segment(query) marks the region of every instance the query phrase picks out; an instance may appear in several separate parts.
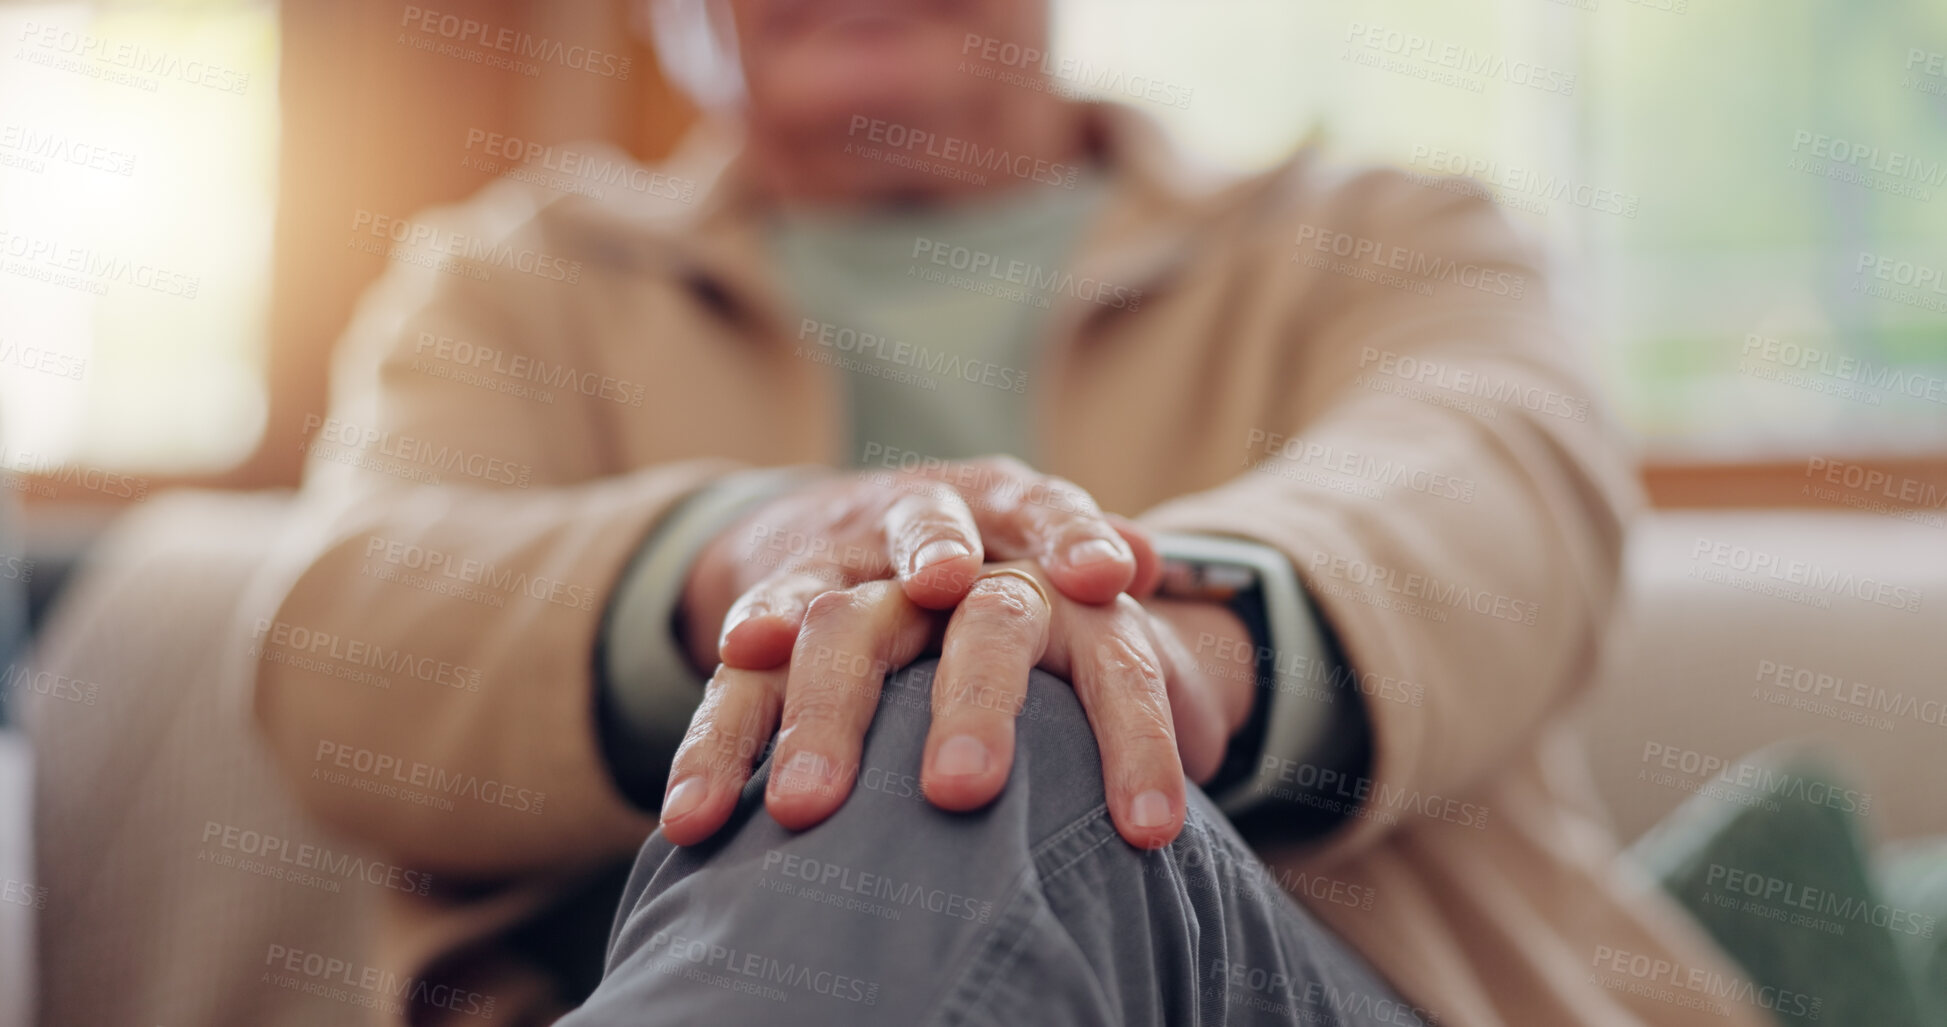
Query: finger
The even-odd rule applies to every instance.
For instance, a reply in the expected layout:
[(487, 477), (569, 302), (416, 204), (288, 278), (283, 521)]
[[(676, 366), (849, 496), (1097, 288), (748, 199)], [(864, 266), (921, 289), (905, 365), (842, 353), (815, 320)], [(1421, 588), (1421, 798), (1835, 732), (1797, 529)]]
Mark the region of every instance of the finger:
[(1160, 583), (1162, 575), (1162, 561), (1150, 531), (1136, 522), (1116, 514), (1111, 513), (1103, 515), (1130, 548), (1134, 556), (1137, 568), (1134, 578), (1125, 591), (1135, 598), (1144, 599), (1153, 594)]
[(1134, 582), (1138, 566), (1133, 550), (1085, 491), (1061, 479), (1047, 478), (1027, 495), (1043, 498), (1023, 504), (1022, 511), (1031, 548), (1057, 588), (1077, 602), (1102, 603), (1111, 600)]
[(1056, 633), (1065, 648), (1062, 660), (1100, 744), (1108, 806), (1120, 834), (1138, 848), (1159, 848), (1174, 839), (1182, 827), (1186, 798), (1184, 775), (1178, 753), (1163, 670), (1142, 624), (1142, 613), (1135, 601), (1125, 596), (1110, 608), (1069, 607), (1072, 623)]
[(730, 818), (755, 761), (776, 728), (786, 674), (783, 670), (752, 671), (720, 666), (706, 687), (705, 694), (675, 755), (661, 812), (663, 834), (676, 845), (693, 845), (710, 837)]
[(792, 656), (766, 802), (773, 818), (788, 829), (799, 830), (821, 822), (842, 804), (857, 776), (863, 737), (876, 711), (879, 693), (886, 672), (909, 662), (923, 650), (931, 634), (930, 616), (908, 600), (895, 582), (877, 581), (821, 595), (811, 603)]
[(1034, 557), (1060, 593), (1083, 603), (1105, 603), (1131, 585), (1138, 568), (1134, 552), (1087, 492), (1062, 479), (1038, 474), (1017, 460), (1001, 457), (971, 462), (981, 470), (961, 489), (978, 493), (969, 500), (982, 536), (990, 541), (988, 560)]
[(719, 659), (730, 666), (758, 670), (780, 667), (788, 661), (809, 605), (818, 595), (849, 584), (837, 567), (821, 566), (814, 569), (800, 568), (777, 572), (754, 585), (734, 602), (725, 616), (719, 640)]
[(1180, 757), (1186, 774), (1198, 784), (1207, 784), (1221, 768), (1230, 735), (1228, 719), (1217, 691), (1208, 685), (1205, 672), (1173, 632), (1150, 630), (1148, 636), (1163, 668), (1168, 701)]
[(933, 683), (932, 720), (922, 762), (922, 789), (929, 800), (943, 809), (962, 811), (983, 807), (1000, 793), (1012, 764), (1016, 717), (1025, 700), (1029, 676), (1046, 649), (1052, 611), (1040, 591), (1015, 575), (979, 578), (955, 610), (947, 627), (940, 661)]
[(885, 516), (884, 527), (890, 559), (909, 600), (929, 609), (948, 609), (964, 597), (985, 560), (980, 535), (971, 509), (955, 490), (933, 482), (914, 479), (916, 487), (892, 503)]

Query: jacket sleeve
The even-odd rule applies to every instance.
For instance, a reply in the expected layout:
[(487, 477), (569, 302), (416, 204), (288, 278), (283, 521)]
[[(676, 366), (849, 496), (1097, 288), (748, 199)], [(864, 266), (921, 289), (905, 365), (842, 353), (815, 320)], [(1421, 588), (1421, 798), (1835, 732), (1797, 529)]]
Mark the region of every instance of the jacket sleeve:
[[(481, 878), (589, 864), (633, 847), (654, 823), (621, 797), (602, 758), (594, 715), (597, 638), (610, 594), (644, 538), (680, 500), (734, 469), (727, 461), (702, 460), (636, 469), (619, 468), (612, 441), (641, 390), (603, 376), (598, 356), (577, 350), (579, 288), (593, 272), (548, 232), (545, 203), (519, 187), (501, 182), (466, 205), (372, 230), (368, 214), (350, 225), (354, 243), (388, 247), (394, 266), (361, 304), (335, 359), (332, 410), (305, 420), (307, 471), (290, 530), (268, 574), (255, 628), (255, 715), (301, 800), (320, 819), (418, 866)], [(662, 625), (616, 625), (615, 631), (666, 630)]]
[(1343, 655), (1342, 685), (1359, 690), (1371, 730), (1370, 771), (1352, 775), (1267, 750), (1254, 787), (1298, 819), (1322, 808), (1344, 815), (1314, 856), (1323, 862), (1343, 857), (1397, 826), (1424, 817), (1481, 827), (1496, 813), (1468, 799), (1471, 787), (1498, 768), (1587, 677), (1615, 600), (1626, 517), (1638, 500), (1629, 460), (1593, 389), (1541, 256), (1487, 200), (1410, 182), (1394, 172), (1368, 172), (1292, 205), (1280, 223), (1295, 267), (1289, 419), (1253, 432), (1253, 466), (1219, 487), (1166, 502), (1142, 518), (1156, 529), (1235, 536), (1272, 545), (1288, 557)]

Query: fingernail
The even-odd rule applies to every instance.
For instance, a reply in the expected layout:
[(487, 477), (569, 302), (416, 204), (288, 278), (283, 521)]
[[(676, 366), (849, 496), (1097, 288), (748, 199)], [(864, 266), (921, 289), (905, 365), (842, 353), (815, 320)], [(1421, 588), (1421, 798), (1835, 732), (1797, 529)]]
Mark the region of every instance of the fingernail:
[(1131, 804), (1129, 812), (1130, 821), (1135, 827), (1147, 829), (1162, 827), (1168, 824), (1171, 818), (1171, 808), (1169, 800), (1160, 790), (1149, 790), (1138, 795)]
[(1068, 548), (1065, 555), (1067, 562), (1073, 567), (1083, 567), (1120, 558), (1123, 554), (1120, 546), (1106, 539), (1096, 538), (1077, 543)]
[(934, 565), (951, 560), (963, 558), (971, 555), (971, 549), (957, 540), (943, 539), (929, 543), (918, 550), (912, 558), (912, 571), (916, 573)]
[(831, 763), (821, 755), (810, 751), (801, 751), (793, 756), (777, 775), (776, 791), (782, 794), (811, 794), (820, 792), (828, 789), (831, 775)]
[(982, 774), (988, 770), (991, 764), (990, 755), (986, 746), (971, 735), (959, 734), (950, 738), (939, 747), (934, 763), (935, 771), (943, 776), (958, 777)]
[(678, 782), (666, 796), (661, 813), (661, 821), (665, 823), (679, 819), (691, 812), (700, 804), (707, 790), (701, 778), (691, 777)]

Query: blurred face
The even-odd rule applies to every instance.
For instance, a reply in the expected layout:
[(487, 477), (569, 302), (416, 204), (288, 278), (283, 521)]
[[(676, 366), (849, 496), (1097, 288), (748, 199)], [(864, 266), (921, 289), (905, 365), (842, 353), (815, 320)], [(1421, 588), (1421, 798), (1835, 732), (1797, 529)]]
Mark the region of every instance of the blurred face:
[[(1033, 75), (1033, 67), (1005, 68), (980, 58), (981, 47), (990, 39), (1045, 53), (1048, 27), (1047, 0), (725, 0), (735, 26), (746, 83), (753, 142), (778, 154), (789, 151), (798, 191), (854, 193), (906, 188), (934, 192), (946, 188), (936, 175), (931, 183), (883, 163), (844, 154), (846, 140), (863, 143), (859, 120), (874, 120), (992, 145), (1025, 142), (1047, 134), (1055, 104), (1044, 91), (996, 81), (991, 72), (1009, 70)], [(1038, 146), (1061, 145), (1047, 137)]]

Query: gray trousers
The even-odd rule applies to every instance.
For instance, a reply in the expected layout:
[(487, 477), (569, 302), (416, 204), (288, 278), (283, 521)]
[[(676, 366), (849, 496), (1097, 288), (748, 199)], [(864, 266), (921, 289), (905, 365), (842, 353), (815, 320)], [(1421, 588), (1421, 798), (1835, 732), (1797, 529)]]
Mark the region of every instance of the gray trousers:
[(1402, 1001), (1361, 959), (1289, 899), (1201, 791), (1191, 788), (1187, 826), (1164, 851), (1138, 852), (1117, 836), (1106, 810), (1097, 746), (1079, 703), (1068, 684), (1037, 670), (1019, 723), (1015, 761), (1002, 797), (985, 810), (961, 815), (931, 808), (920, 793), (918, 775), (929, 710), (933, 663), (926, 660), (891, 677), (867, 740), (859, 783), (838, 814), (797, 835), (780, 828), (761, 808), (768, 763), (755, 774), (732, 821), (706, 845), (681, 850), (654, 835), (641, 850), (616, 917), (602, 984), (564, 1027), (670, 1024), (934, 1025), (1421, 1025), (1423, 1012)]

